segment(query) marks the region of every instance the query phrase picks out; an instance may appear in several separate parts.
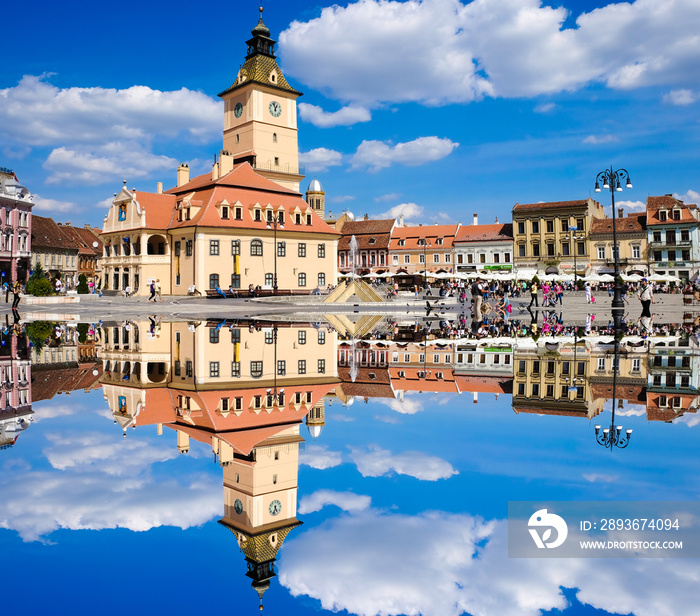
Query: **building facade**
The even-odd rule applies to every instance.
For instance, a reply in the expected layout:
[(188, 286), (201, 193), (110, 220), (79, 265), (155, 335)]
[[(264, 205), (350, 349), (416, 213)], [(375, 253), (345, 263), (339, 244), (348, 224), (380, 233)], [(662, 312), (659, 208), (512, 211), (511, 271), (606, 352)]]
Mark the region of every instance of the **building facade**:
[(499, 224), (481, 225), (476, 224), (468, 226), (460, 226), (454, 241), (454, 258), (457, 273), (508, 271), (513, 269), (513, 229), (512, 224)]
[(309, 293), (336, 281), (338, 233), (324, 222), (315, 200), (310, 205), (298, 192), (299, 176), (295, 100), (299, 93), (288, 85), (275, 61), (274, 44), (261, 19), (248, 42), (248, 54), (233, 86), (220, 95), (225, 101), (224, 148), (219, 154), (210, 172), (190, 179), (189, 167), (183, 163), (178, 167), (176, 187), (151, 193), (121, 188), (103, 222), (104, 270), (107, 289), (122, 291), (128, 286), (133, 294), (147, 295), (150, 281), (158, 280), (164, 294), (184, 295), (216, 290), (260, 288), (273, 292)]
[(603, 206), (590, 198), (585, 200), (526, 204), (516, 204), (512, 210), (513, 220), (514, 262), (517, 269), (530, 270), (534, 273), (573, 273), (575, 266), (579, 275), (584, 275), (591, 270), (591, 251), (589, 234), (594, 220), (604, 218)]
[(41, 263), (44, 271), (52, 279), (60, 279), (66, 290), (74, 289), (78, 282), (78, 261), (79, 248), (72, 238), (72, 234), (65, 232), (63, 226), (56, 223), (51, 217), (32, 216), (32, 260), (34, 264)]
[[(648, 275), (648, 249), (646, 219), (646, 213), (636, 213), (623, 216), (621, 210), (615, 220), (617, 242), (619, 247), (618, 264), (620, 273)], [(590, 235), (592, 272), (596, 274), (613, 274), (615, 262), (613, 227), (613, 218), (593, 219)]]
[(697, 204), (686, 204), (670, 195), (656, 197), (648, 197), (646, 214), (648, 238), (648, 257), (650, 274), (677, 276), (682, 280), (697, 279), (700, 268), (700, 245), (699, 216)]
[(21, 185), (13, 171), (0, 166), (0, 282), (11, 282), (15, 280), (26, 281), (29, 274), (32, 245), (31, 238), (33, 197), (27, 188)]
[[(338, 267), (340, 272), (347, 272), (354, 271), (359, 274), (365, 274), (371, 272), (382, 272), (387, 271), (389, 264), (389, 247), (393, 230), (396, 225), (396, 219), (378, 220), (371, 220), (366, 217), (364, 219), (348, 221), (342, 225), (341, 230), (342, 235), (338, 245)], [(355, 252), (353, 252), (353, 238), (355, 238)]]
[(461, 225), (394, 226), (389, 247), (390, 271), (395, 274), (399, 274), (398, 280), (409, 286), (424, 280), (423, 272), (432, 273), (454, 273), (454, 259), (453, 246), (455, 237)]

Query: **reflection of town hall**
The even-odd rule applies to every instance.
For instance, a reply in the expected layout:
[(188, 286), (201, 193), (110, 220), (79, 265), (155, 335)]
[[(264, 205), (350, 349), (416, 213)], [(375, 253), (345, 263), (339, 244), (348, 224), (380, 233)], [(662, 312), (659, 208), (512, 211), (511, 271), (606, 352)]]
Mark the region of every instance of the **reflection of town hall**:
[(177, 186), (163, 192), (160, 182), (155, 194), (122, 186), (106, 216), (103, 229), (105, 282), (110, 290), (124, 290), (128, 285), (133, 293), (147, 294), (150, 280), (159, 280), (163, 293), (177, 295), (228, 287), (248, 289), (249, 285), (302, 293), (336, 282), (338, 234), (323, 221), (315, 182), (311, 183), (307, 192), (308, 204), (298, 192), (302, 176), (298, 158), (296, 98), (301, 94), (289, 85), (276, 62), (274, 51), (275, 43), (261, 18), (252, 33), (244, 63), (232, 85), (219, 95), (224, 103), (224, 128), (223, 145), (210, 172), (191, 178), (188, 165), (182, 164), (177, 168)]

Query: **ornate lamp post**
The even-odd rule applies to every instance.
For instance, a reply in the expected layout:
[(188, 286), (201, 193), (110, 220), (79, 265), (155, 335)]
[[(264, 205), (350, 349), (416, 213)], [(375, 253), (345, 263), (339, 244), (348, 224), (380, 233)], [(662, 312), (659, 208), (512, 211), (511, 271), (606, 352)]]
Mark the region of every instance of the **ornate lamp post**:
[(632, 188), (629, 174), (625, 169), (621, 169), (614, 171), (612, 167), (598, 173), (596, 177), (594, 192), (601, 192), (600, 184), (602, 181), (602, 189), (610, 189), (612, 206), (613, 234), (613, 251), (614, 273), (615, 280), (614, 285), (614, 294), (612, 305), (613, 317), (619, 320), (622, 316), (624, 309), (624, 302), (622, 298), (622, 291), (620, 283), (619, 264), (619, 248), (616, 231), (615, 192), (622, 192), (622, 187), (621, 182), (624, 181), (626, 188)]
[(273, 228), (274, 258), (273, 290), (273, 295), (277, 295), (278, 288), (277, 267), (277, 257), (278, 253), (277, 236), (277, 228), (284, 229), (283, 219), (281, 215), (273, 214), (268, 220), (266, 225), (267, 229)]
[(573, 252), (574, 260), (574, 290), (578, 290), (577, 283), (577, 255), (578, 249), (577, 244), (578, 240), (586, 238), (582, 234), (578, 235), (575, 233), (579, 230), (577, 226), (569, 226), (568, 229), (570, 233), (570, 245)]

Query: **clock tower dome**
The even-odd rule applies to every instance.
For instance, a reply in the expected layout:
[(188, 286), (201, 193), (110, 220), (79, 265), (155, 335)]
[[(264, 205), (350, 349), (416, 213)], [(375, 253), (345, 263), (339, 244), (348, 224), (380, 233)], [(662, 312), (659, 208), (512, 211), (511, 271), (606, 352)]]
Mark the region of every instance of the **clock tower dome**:
[(270, 31), (263, 22), (261, 6), (259, 22), (251, 32), (252, 38), (247, 41), (247, 54), (234, 83), (218, 95), (224, 100), (224, 123), (222, 156), (232, 157), (233, 163), (248, 162), (261, 175), (297, 192), (302, 178), (299, 167), (296, 99), (302, 94), (289, 85), (276, 62), (274, 50), (276, 42), (270, 38)]

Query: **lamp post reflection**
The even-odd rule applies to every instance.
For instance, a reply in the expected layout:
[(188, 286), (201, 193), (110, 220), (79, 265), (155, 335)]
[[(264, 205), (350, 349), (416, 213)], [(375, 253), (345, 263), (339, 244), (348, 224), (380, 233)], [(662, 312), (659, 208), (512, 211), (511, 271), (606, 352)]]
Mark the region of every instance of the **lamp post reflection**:
[(278, 288), (277, 265), (278, 248), (277, 239), (277, 228), (284, 229), (284, 219), (282, 213), (276, 214), (272, 212), (269, 212), (266, 228), (268, 229), (273, 228), (273, 247), (274, 263), (273, 286), (273, 295), (277, 295)]

